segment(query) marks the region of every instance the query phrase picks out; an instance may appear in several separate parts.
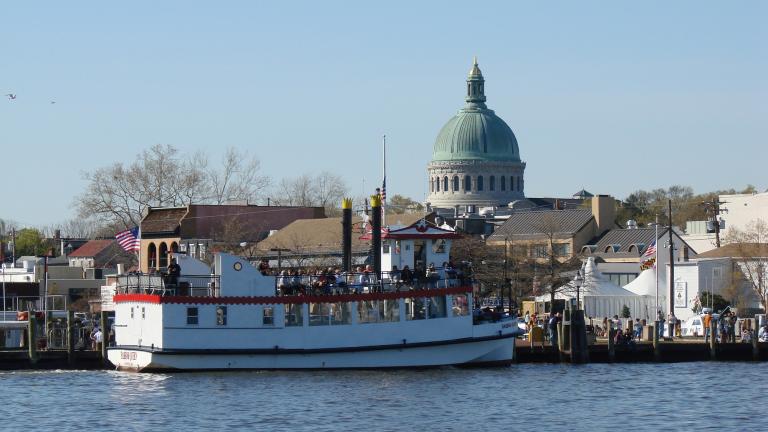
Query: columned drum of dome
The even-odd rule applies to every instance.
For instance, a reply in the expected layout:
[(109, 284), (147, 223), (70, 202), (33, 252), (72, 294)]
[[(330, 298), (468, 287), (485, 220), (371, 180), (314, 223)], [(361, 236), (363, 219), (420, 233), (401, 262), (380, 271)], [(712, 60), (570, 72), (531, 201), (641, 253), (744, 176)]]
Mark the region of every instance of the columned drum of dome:
[[(524, 182), (523, 177), (526, 164), (520, 158), (517, 140), (511, 128), (485, 105), (484, 80), (476, 59), (467, 79), (465, 106), (442, 127), (435, 141), (432, 159), (427, 168), (430, 184), (439, 184), (442, 178), (462, 179), (463, 188), (431, 187), (428, 201), (433, 207), (446, 208), (471, 205), (480, 206), (504, 206), (512, 201), (524, 198)], [(499, 187), (495, 183), (500, 178)], [(510, 179), (507, 186), (506, 178)]]

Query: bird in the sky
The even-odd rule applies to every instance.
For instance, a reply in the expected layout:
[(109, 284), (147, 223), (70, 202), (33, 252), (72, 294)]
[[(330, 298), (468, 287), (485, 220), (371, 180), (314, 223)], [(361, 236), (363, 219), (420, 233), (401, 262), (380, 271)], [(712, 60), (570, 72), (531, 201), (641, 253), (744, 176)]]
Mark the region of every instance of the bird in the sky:
[(6, 95), (10, 100), (14, 100), (16, 99), (16, 95), (14, 94), (8, 93), (10, 94), (6, 94)]
[(50, 104), (54, 104), (57, 102), (55, 101), (50, 101)]

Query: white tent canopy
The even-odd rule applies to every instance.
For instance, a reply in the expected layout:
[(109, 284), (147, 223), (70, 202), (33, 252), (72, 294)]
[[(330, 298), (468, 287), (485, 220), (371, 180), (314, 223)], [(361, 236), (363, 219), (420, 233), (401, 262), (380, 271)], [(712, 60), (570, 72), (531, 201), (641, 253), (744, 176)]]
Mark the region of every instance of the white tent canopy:
[[(657, 272), (653, 269), (647, 269), (640, 273), (637, 278), (624, 286), (625, 289), (637, 295), (656, 297), (656, 284), (654, 281), (654, 277)], [(659, 303), (664, 305), (663, 300), (665, 299), (666, 285), (666, 278), (663, 272), (659, 272), (658, 276), (659, 298)]]
[[(629, 309), (632, 317), (651, 319), (656, 298), (641, 295), (618, 286), (606, 278), (597, 268), (593, 257), (589, 257), (585, 262), (582, 268), (583, 279), (579, 291), (585, 314), (590, 317), (602, 317), (620, 315), (625, 304)], [(566, 300), (576, 297), (577, 287), (574, 279), (556, 294), (555, 298)], [(550, 300), (549, 294), (536, 297), (537, 302), (546, 302)]]

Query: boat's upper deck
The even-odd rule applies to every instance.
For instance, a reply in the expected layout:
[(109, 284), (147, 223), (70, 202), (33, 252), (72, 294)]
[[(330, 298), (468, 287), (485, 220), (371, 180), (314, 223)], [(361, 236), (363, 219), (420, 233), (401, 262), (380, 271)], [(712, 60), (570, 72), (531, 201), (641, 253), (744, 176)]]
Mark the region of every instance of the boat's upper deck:
[[(382, 278), (377, 277), (373, 272), (353, 272), (349, 273), (317, 272), (311, 274), (285, 271), (275, 276), (268, 275), (264, 277), (274, 286), (270, 293), (263, 296), (271, 299), (280, 298), (279, 303), (299, 303), (309, 301), (316, 301), (319, 296), (329, 301), (352, 301), (358, 299), (412, 297), (423, 297), (456, 293), (465, 293), (473, 291), (471, 282), (450, 272), (441, 269), (428, 276), (420, 277), (402, 276), (402, 272), (382, 272)], [(182, 275), (175, 278), (160, 274), (128, 274), (117, 276), (116, 295), (155, 295), (161, 297), (204, 297), (221, 301), (229, 297), (244, 297), (222, 295), (221, 277), (216, 275)]]

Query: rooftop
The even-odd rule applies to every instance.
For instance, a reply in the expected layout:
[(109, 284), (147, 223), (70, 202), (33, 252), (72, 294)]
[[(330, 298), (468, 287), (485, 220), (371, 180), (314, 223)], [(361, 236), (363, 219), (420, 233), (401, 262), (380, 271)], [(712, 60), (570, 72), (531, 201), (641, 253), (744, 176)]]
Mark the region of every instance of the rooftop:
[(67, 256), (69, 257), (94, 257), (115, 243), (115, 240), (90, 240), (82, 246), (74, 251)]
[(512, 213), (506, 221), (490, 236), (489, 240), (500, 241), (506, 237), (525, 238), (539, 237), (543, 234), (552, 233), (559, 237), (568, 236), (575, 234), (585, 227), (593, 218), (591, 210), (584, 209), (566, 210), (526, 211)]

